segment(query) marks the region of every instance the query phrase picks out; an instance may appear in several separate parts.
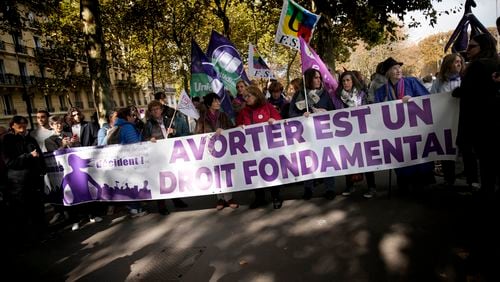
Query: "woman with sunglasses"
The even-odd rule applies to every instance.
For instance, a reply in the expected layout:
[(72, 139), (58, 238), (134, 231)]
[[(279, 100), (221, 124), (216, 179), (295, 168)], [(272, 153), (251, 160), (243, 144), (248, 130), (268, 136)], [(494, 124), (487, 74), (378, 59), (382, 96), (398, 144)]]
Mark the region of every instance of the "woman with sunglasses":
[(499, 60), (496, 47), (496, 41), (489, 33), (474, 36), (469, 43), (466, 54), (469, 62), (463, 74), (461, 85), (453, 91), (453, 96), (460, 98), (460, 107), (457, 145), (461, 148), (466, 150), (470, 149), (475, 152), (479, 162), (480, 172), (481, 192), (486, 198), (491, 198), (495, 190), (495, 184), (500, 173), (500, 168), (499, 164), (500, 152), (498, 145), (499, 141), (494, 132), (500, 130), (500, 117), (499, 113), (500, 103), (499, 86), (492, 78), (492, 73), (496, 73), (499, 69)]

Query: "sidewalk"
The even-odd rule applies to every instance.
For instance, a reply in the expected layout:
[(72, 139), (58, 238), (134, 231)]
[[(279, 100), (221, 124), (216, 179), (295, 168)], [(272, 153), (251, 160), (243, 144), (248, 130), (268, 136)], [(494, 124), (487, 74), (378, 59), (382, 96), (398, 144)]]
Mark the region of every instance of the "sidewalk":
[[(124, 213), (104, 217), (104, 222), (84, 225), (81, 230), (74, 232), (67, 228), (58, 232), (56, 237), (28, 251), (14, 255), (8, 264), (11, 276), (46, 281), (301, 281), (467, 281), (487, 281), (498, 276), (495, 268), (499, 258), (499, 232), (492, 230), (498, 227), (498, 209), (485, 204), (472, 195), (443, 190), (439, 186), (405, 197), (387, 196), (387, 172), (379, 172), (376, 180), (380, 191), (376, 198), (369, 200), (362, 198), (364, 183), (358, 183), (356, 192), (348, 198), (340, 196), (331, 201), (321, 198), (325, 188), (320, 185), (311, 201), (301, 200), (302, 185), (288, 186), (281, 191), (285, 201), (281, 210), (273, 210), (271, 205), (261, 209), (249, 210), (248, 205), (253, 198), (253, 192), (249, 191), (234, 194), (241, 205), (239, 209), (215, 211), (215, 197), (186, 198), (189, 208), (175, 210), (169, 200), (170, 215), (164, 216), (157, 213), (153, 202), (150, 206), (150, 215), (131, 219)], [(337, 177), (337, 194), (344, 190), (344, 177)]]

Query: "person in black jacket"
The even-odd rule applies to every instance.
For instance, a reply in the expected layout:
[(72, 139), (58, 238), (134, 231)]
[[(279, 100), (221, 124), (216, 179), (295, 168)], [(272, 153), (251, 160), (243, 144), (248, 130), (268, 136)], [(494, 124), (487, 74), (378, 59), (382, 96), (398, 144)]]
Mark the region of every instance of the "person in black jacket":
[(27, 127), (28, 121), (25, 117), (19, 116), (14, 116), (9, 123), (9, 132), (3, 137), (2, 156), (6, 166), (7, 178), (7, 183), (4, 197), (8, 205), (9, 213), (11, 216), (7, 225), (7, 231), (13, 235), (9, 238), (21, 240), (19, 242), (26, 243), (33, 239), (38, 239), (29, 236), (37, 236), (41, 238), (45, 232), (44, 207), (42, 197), (44, 184), (42, 179), (45, 172), (45, 165), (42, 152), (36, 140), (27, 134)]
[(469, 63), (466, 68), (459, 87), (455, 88), (452, 95), (460, 98), (460, 108), (457, 141), (457, 144), (462, 151), (473, 151), (476, 155), (479, 162), (481, 187), (481, 191), (484, 196), (491, 199), (495, 190), (495, 185), (500, 174), (500, 168), (499, 164), (500, 152), (497, 134), (500, 128), (500, 117), (498, 110), (500, 106), (500, 98), (498, 94), (498, 85), (492, 78), (492, 74), (496, 73), (499, 69), (499, 59), (496, 47), (496, 41), (490, 33), (475, 35), (469, 43), (467, 50), (467, 56)]
[(78, 136), (81, 146), (93, 146), (97, 145), (97, 139), (99, 127), (96, 123), (90, 122), (85, 121), (85, 117), (79, 108), (73, 107), (67, 112), (72, 118), (72, 125), (71, 130), (74, 135)]

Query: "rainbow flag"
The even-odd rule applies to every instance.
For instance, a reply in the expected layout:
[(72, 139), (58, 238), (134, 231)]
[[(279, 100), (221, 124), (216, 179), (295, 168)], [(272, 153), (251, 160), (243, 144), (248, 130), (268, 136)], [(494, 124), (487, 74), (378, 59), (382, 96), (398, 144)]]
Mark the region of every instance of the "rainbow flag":
[(275, 78), (274, 74), (260, 55), (254, 45), (250, 43), (249, 45), (248, 62), (248, 68), (249, 74), (251, 77), (260, 78), (270, 78), (274, 79)]
[(302, 37), (308, 44), (312, 36), (313, 31), (320, 17), (320, 16), (310, 12), (299, 5), (292, 0), (284, 0), (280, 20), (276, 34), (275, 41), (277, 44), (281, 44), (296, 49), (300, 49), (299, 37)]

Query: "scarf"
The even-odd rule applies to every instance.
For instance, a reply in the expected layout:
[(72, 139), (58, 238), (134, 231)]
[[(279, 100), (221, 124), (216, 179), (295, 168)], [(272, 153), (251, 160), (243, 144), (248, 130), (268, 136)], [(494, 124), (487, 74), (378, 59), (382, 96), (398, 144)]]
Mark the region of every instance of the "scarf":
[(358, 91), (356, 88), (352, 88), (352, 92), (347, 91), (344, 89), (341, 90), (340, 99), (341, 97), (342, 102), (348, 106), (349, 107), (354, 107), (362, 105), (361, 95), (359, 95)]
[(210, 110), (207, 110), (206, 119), (207, 120), (214, 131), (216, 130), (217, 122), (219, 114), (219, 111), (215, 111), (213, 114)]
[(449, 81), (460, 81), (460, 75), (458, 74), (452, 74), (447, 77)]
[(404, 78), (402, 78), (395, 84), (397, 85), (392, 85), (391, 81), (389, 80), (386, 85), (387, 89), (387, 93), (390, 98), (389, 100), (392, 100), (403, 99), (401, 98), (405, 96), (405, 89), (404, 82)]
[[(316, 90), (308, 90), (307, 100), (308, 106), (308, 107), (312, 107), (313, 106), (320, 101), (320, 98), (323, 93), (323, 89), (318, 89)], [(306, 105), (305, 96), (303, 92), (304, 91), (300, 91), (297, 96), (296, 103), (296, 107), (300, 110), (304, 110), (306, 109)]]

